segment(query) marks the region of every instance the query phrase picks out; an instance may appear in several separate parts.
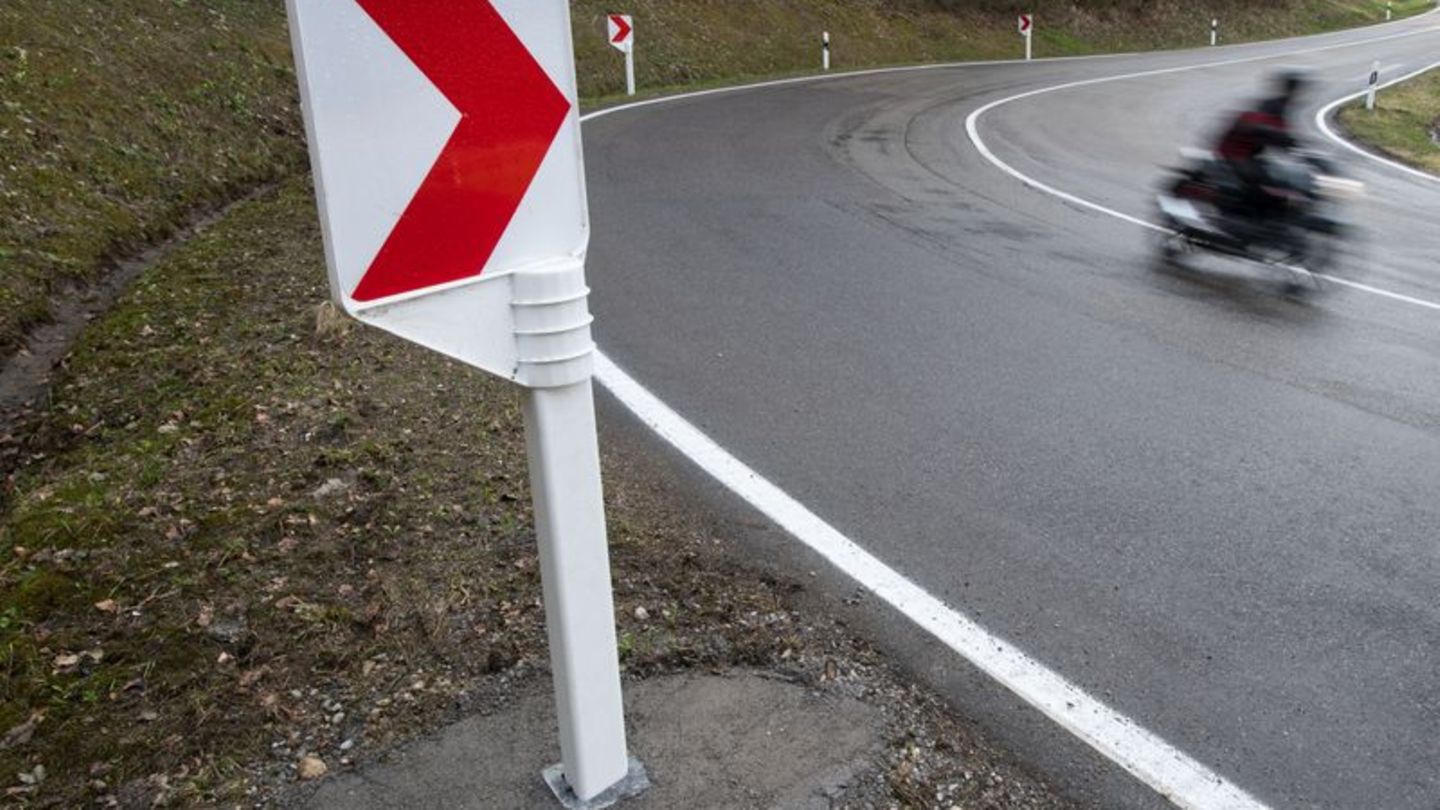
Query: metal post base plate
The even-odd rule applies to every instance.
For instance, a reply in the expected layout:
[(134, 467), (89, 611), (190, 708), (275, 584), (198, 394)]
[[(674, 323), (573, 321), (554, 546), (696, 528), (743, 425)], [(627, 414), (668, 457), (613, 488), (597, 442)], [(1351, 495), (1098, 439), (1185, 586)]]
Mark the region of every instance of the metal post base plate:
[(599, 810), (640, 794), (652, 785), (643, 764), (631, 756), (628, 761), (628, 772), (623, 779), (597, 796), (587, 801), (579, 798), (565, 779), (562, 764), (556, 764), (545, 769), (542, 773), (542, 777), (562, 806), (568, 810)]

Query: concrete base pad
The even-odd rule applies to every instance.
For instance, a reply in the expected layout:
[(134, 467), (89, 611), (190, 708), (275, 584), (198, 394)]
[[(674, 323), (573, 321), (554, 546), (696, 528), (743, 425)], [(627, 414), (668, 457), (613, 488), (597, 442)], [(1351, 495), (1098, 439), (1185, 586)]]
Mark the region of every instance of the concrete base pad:
[(650, 787), (651, 783), (643, 764), (631, 756), (628, 763), (628, 772), (622, 780), (592, 799), (584, 800), (577, 796), (565, 778), (563, 763), (553, 765), (542, 771), (542, 778), (565, 810), (599, 810), (610, 807), (620, 801), (638, 796)]
[[(858, 773), (874, 764), (883, 748), (883, 720), (879, 710), (849, 698), (817, 693), (796, 685), (748, 674), (731, 676), (676, 676), (626, 685), (630, 751), (647, 766), (653, 786), (636, 797), (620, 801), (619, 808), (722, 807), (829, 807)], [(533, 697), (490, 716), (466, 719), (356, 772), (342, 774), (323, 783), (304, 806), (317, 810), (361, 810), (387, 808), (556, 808), (562, 806), (539, 776), (542, 766), (558, 759), (553, 707), (548, 697)]]

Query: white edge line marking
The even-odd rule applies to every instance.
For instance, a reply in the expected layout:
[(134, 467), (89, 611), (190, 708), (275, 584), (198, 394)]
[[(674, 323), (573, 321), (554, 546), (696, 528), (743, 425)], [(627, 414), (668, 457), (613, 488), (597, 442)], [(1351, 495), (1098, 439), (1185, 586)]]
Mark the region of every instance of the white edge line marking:
[[(972, 112), (966, 119), (965, 126), (969, 140), (979, 153), (994, 166), (1029, 187), (1066, 201), (1156, 232), (1166, 233), (1170, 230), (1138, 217), (1102, 205), (1056, 188), (1020, 172), (995, 155), (979, 134), (979, 120), (989, 111), (1012, 102), (1049, 93), (1091, 85), (1261, 61), (1281, 59), (1325, 51), (1369, 45), (1388, 40), (1430, 33), (1434, 29), (1422, 29), (1349, 43), (1337, 44), (1276, 54), (1218, 61), (1075, 81), (1029, 91), (992, 101)], [(1315, 276), (1336, 284), (1398, 302), (1440, 312), (1440, 303), (1395, 292), (1339, 277), (1316, 272)], [(1347, 143), (1349, 147), (1375, 159), (1390, 163)], [(1425, 72), (1421, 71), (1389, 82), (1386, 86)], [(1414, 173), (1425, 174), (1413, 169), (1391, 163), (1396, 167)], [(1437, 12), (1431, 12), (1406, 19), (1412, 20)], [(1341, 99), (1337, 104), (1365, 93), (1358, 94)]]
[(1182, 808), (1261, 810), (1265, 807), (1250, 795), (1012, 645), (950, 607), (858, 545), (716, 443), (599, 352), (595, 355), (597, 377), (612, 394), (653, 431), (728, 489), (955, 652), (1065, 729)]
[[(771, 482), (733, 456), (627, 374), (597, 348), (595, 355), (597, 380), (646, 425), (713, 478), (947, 646), (1049, 718), (1181, 808), (1200, 810), (1266, 810), (1255, 798), (1020, 650), (956, 611), (859, 546)], [(960, 67), (1026, 64), (1022, 59), (924, 65), (809, 76), (679, 94), (605, 108), (582, 116), (582, 122), (621, 112), (698, 97), (786, 85), (892, 73)], [(1148, 228), (1151, 224), (1047, 187), (1049, 192)], [(1033, 186), (1037, 184), (990, 156), (993, 162)], [(1120, 54), (1072, 59), (1111, 58)], [(978, 148), (989, 152), (972, 134)], [(1042, 59), (1031, 64), (1062, 60)]]
[[(1334, 131), (1330, 124), (1331, 113), (1339, 107), (1366, 95), (1368, 89), (1347, 95), (1332, 102), (1317, 112), (1314, 122), (1324, 135), (1345, 148), (1362, 156), (1409, 175), (1440, 184), (1440, 176), (1407, 165), (1378, 154), (1362, 147)], [(1377, 86), (1377, 92), (1420, 76), (1430, 71), (1440, 68), (1440, 62), (1436, 62), (1418, 70), (1388, 81)]]

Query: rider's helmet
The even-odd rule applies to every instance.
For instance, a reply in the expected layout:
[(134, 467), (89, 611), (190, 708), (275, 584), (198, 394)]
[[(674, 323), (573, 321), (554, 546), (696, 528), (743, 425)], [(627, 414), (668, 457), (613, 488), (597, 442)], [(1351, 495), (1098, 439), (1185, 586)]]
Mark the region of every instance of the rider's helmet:
[(1274, 74), (1274, 81), (1277, 95), (1291, 101), (1298, 99), (1308, 88), (1313, 83), (1313, 71), (1309, 68), (1297, 66), (1288, 66), (1281, 69)]

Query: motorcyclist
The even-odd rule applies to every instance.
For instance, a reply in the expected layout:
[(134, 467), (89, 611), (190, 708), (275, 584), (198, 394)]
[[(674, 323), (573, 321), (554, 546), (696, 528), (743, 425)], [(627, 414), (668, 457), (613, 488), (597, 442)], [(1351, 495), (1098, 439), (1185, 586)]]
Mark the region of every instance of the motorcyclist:
[(1309, 71), (1299, 68), (1287, 68), (1274, 76), (1274, 93), (1251, 108), (1241, 112), (1220, 137), (1214, 151), (1229, 168), (1238, 182), (1238, 188), (1228, 207), (1231, 213), (1249, 217), (1264, 218), (1278, 213), (1284, 201), (1269, 189), (1277, 184), (1266, 154), (1267, 150), (1293, 150), (1298, 144), (1290, 125), (1289, 116), (1310, 83)]

